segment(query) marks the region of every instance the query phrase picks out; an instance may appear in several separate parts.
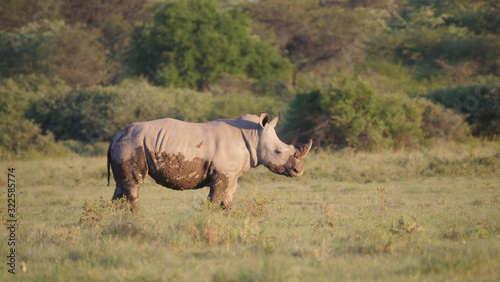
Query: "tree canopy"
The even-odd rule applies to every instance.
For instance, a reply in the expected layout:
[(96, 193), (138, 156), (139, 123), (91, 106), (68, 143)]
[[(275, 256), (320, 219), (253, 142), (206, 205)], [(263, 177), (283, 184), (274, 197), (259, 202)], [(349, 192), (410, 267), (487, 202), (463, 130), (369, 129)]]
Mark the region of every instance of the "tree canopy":
[(154, 73), (152, 81), (158, 84), (192, 88), (203, 90), (208, 88), (209, 84), (215, 82), (220, 74), (224, 73), (235, 74), (244, 74), (259, 79), (271, 79), (285, 76), (290, 68), (289, 63), (278, 54), (271, 46), (267, 45), (251, 34), (250, 19), (239, 7), (220, 8), (214, 0), (187, 0), (158, 4), (155, 8), (154, 20), (152, 24), (146, 25), (138, 29), (133, 35), (129, 58), (133, 74), (137, 75)]

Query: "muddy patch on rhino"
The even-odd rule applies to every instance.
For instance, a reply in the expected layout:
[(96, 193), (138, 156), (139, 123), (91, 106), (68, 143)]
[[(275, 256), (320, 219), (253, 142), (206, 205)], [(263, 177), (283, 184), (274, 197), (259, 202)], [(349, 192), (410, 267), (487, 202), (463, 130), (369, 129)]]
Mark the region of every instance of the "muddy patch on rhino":
[(209, 172), (209, 164), (204, 159), (196, 158), (187, 161), (183, 155), (179, 153), (175, 154), (159, 153), (150, 151), (149, 153), (153, 158), (153, 164), (149, 171), (150, 176), (160, 185), (177, 190), (195, 189), (205, 187), (208, 183), (207, 176)]
[(274, 173), (287, 176), (292, 178), (301, 175), (303, 171), (303, 165), (302, 161), (293, 156), (290, 156), (287, 161), (283, 165), (279, 165), (275, 164), (272, 162), (268, 162), (267, 166), (269, 170), (273, 172)]

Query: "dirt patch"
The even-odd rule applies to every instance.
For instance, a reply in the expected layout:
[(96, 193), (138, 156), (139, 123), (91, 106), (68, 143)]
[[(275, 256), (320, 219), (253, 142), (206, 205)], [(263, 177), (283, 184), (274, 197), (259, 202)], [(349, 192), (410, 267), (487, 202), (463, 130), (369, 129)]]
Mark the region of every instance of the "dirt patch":
[(175, 154), (157, 153), (150, 151), (149, 154), (156, 160), (154, 168), (150, 168), (149, 175), (159, 184), (168, 188), (178, 190), (195, 189), (205, 187), (209, 182), (207, 178), (209, 171), (209, 163), (203, 159), (199, 158), (195, 158), (192, 160), (186, 160), (184, 156), (179, 153)]

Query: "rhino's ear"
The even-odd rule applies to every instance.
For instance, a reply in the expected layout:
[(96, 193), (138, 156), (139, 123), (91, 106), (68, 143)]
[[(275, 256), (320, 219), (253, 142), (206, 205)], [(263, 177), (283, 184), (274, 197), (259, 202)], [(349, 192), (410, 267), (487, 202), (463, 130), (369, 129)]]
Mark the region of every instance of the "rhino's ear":
[(268, 123), (270, 119), (269, 113), (268, 115), (266, 112), (261, 112), (259, 119), (259, 123), (262, 128), (264, 128)]
[(275, 128), (280, 119), (281, 113), (280, 111), (277, 116), (272, 120), (269, 123), (269, 125), (273, 127), (274, 128)]

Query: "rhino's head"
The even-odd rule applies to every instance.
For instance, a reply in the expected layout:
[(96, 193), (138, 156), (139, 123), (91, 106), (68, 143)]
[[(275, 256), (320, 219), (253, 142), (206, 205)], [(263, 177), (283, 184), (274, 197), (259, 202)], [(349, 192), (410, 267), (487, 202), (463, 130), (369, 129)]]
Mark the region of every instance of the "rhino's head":
[(303, 161), (312, 146), (312, 139), (308, 143), (297, 147), (283, 143), (278, 137), (275, 131), (275, 127), (280, 118), (280, 113), (272, 120), (270, 120), (270, 116), (266, 113), (261, 113), (259, 120), (259, 141), (257, 149), (257, 154), (259, 163), (265, 165), (270, 170), (275, 173), (292, 177), (301, 176), (304, 170), (304, 166)]

